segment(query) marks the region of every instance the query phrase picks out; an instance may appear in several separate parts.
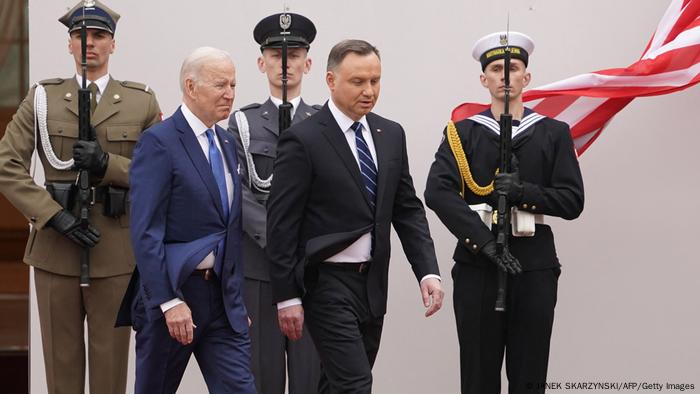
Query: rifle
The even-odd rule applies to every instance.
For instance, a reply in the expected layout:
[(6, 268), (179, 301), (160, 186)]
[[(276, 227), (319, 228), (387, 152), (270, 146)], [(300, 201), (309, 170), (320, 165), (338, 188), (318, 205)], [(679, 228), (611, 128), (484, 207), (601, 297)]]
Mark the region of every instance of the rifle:
[(280, 26), (283, 30), (282, 35), (283, 36), (282, 45), (282, 103), (279, 107), (278, 129), (280, 133), (290, 127), (292, 119), (291, 118), (292, 104), (287, 101), (287, 86), (288, 80), (287, 69), (288, 47), (288, 43), (286, 35), (290, 33), (286, 31), (291, 25), (291, 15), (288, 14), (285, 6), (285, 12), (280, 15)]
[[(500, 38), (502, 42), (505, 40), (504, 75), (504, 110), (500, 117), (500, 144), (499, 169), (501, 173), (507, 173), (511, 171), (512, 137), (512, 115), (509, 111), (510, 88), (510, 74), (511, 52), (508, 43), (508, 33)], [(497, 221), (496, 226), (497, 230), (496, 243), (498, 253), (502, 256), (509, 251), (510, 219), (510, 206), (507, 198), (507, 194), (503, 192), (498, 192), (497, 215)], [(495, 311), (503, 312), (506, 310), (507, 272), (500, 270), (498, 272), (498, 285), (497, 296), (495, 306)]]
[[(78, 114), (79, 140), (93, 141), (95, 138), (91, 124), (91, 116), (90, 112), (91, 104), (91, 91), (86, 87), (87, 81), (86, 77), (87, 71), (87, 59), (86, 55), (87, 47), (87, 28), (85, 20), (85, 7), (88, 7), (95, 3), (89, 0), (85, 0), (83, 7), (83, 17), (81, 29), (81, 56), (82, 78), (82, 85), (78, 92)], [(89, 226), (89, 211), (92, 205), (89, 172), (87, 169), (79, 169), (77, 178), (78, 192), (78, 196), (79, 220), (81, 228), (86, 230)], [(90, 248), (86, 246), (81, 250), (80, 261), (80, 287), (90, 287), (89, 267), (90, 265)]]

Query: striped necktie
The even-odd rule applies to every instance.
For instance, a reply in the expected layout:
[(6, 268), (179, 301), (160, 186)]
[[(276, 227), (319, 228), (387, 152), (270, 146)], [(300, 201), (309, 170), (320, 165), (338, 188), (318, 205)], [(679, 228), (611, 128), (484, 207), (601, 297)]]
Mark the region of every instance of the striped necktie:
[(360, 169), (365, 187), (367, 191), (372, 208), (374, 209), (376, 202), (377, 180), (377, 169), (369, 148), (362, 134), (362, 123), (356, 122), (350, 127), (355, 133), (356, 147), (360, 165)]

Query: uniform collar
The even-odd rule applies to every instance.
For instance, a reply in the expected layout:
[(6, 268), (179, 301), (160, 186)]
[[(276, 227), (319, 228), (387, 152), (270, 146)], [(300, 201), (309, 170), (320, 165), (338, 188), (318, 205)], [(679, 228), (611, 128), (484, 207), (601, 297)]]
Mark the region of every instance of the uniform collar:
[[(529, 129), (532, 126), (541, 120), (545, 118), (545, 116), (538, 113), (529, 108), (524, 107), (523, 118), (519, 121), (513, 120), (512, 138), (513, 138)], [(494, 119), (493, 115), (489, 107), (488, 109), (478, 114), (469, 117), (469, 119), (486, 127), (500, 136), (500, 125), (498, 121)]]
[[(301, 96), (298, 96), (292, 99), (288, 99), (288, 102), (292, 104), (291, 118), (294, 118), (297, 109), (299, 105), (301, 100)], [(278, 108), (283, 102), (282, 100), (273, 96), (270, 96), (270, 101)]]
[[(94, 83), (97, 85), (99, 92), (100, 95), (104, 94), (106, 88), (108, 83), (109, 83), (110, 77), (109, 72), (101, 77), (94, 81), (91, 81), (86, 79), (86, 84), (89, 85), (90, 83)], [(82, 77), (81, 75), (76, 73), (75, 77), (79, 86), (82, 86)]]

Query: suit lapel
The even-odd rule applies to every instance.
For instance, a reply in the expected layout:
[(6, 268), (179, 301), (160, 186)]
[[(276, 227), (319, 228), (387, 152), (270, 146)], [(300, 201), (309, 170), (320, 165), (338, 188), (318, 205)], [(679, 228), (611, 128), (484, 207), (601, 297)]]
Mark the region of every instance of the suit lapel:
[(320, 111), (319, 123), (323, 126), (322, 131), (325, 137), (336, 152), (354, 180), (368, 206), (371, 207), (368, 194), (364, 185), (358, 164), (352, 152), (344, 134), (333, 117), (327, 103)]
[[(236, 212), (238, 204), (240, 204), (239, 197), (240, 193), (236, 193), (240, 188), (239, 169), (234, 146), (235, 142), (226, 132), (217, 125), (215, 125), (216, 133), (225, 159), (233, 181), (233, 201), (231, 201), (229, 212)], [(229, 221), (232, 221), (234, 215), (230, 214), (229, 217)]]
[(102, 94), (99, 102), (95, 109), (91, 122), (93, 126), (96, 126), (120, 111), (121, 101), (123, 94), (121, 85), (111, 78)]
[(375, 148), (377, 160), (378, 179), (376, 203), (376, 207), (378, 208), (385, 192), (387, 180), (387, 162), (389, 155), (388, 149), (390, 148), (389, 142), (387, 140), (387, 134), (383, 132), (384, 125), (380, 118), (371, 113), (366, 116), (370, 128)]
[(263, 127), (272, 133), (277, 136), (279, 135), (279, 120), (278, 109), (276, 105), (269, 99), (265, 102), (264, 102), (260, 109), (260, 114)]
[(192, 163), (205, 185), (220, 215), (223, 220), (223, 209), (218, 187), (213, 175), (211, 168), (193, 131), (187, 122), (179, 108), (173, 115), (173, 119), (180, 134), (180, 139)]

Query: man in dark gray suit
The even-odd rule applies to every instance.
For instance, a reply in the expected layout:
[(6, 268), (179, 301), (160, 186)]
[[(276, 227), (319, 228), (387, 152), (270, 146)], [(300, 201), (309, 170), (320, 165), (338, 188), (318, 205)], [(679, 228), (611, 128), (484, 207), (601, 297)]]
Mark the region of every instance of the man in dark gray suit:
[(309, 394), (317, 391), (320, 374), (320, 362), (310, 336), (306, 335), (298, 341), (290, 341), (281, 332), (277, 318), (277, 308), (272, 298), (269, 271), (270, 264), (265, 255), (266, 239), (266, 203), (272, 179), (273, 162), (276, 156), (277, 141), (280, 135), (278, 106), (282, 103), (283, 92), (282, 73), (282, 41), (285, 36), (287, 43), (287, 97), (292, 106), (291, 116), (293, 124), (303, 120), (319, 110), (321, 106), (309, 106), (300, 98), (303, 75), (309, 72), (312, 62), (307, 53), (316, 33), (313, 23), (301, 15), (287, 13), (289, 26), (283, 30), (285, 18), (278, 14), (269, 16), (258, 23), (254, 30), (254, 38), (261, 46), (261, 55), (257, 60), (259, 70), (267, 75), (270, 97), (262, 104), (251, 104), (234, 113), (230, 118), (229, 130), (236, 137), (238, 154), (246, 171), (242, 171), (243, 215), (243, 252), (245, 268), (245, 301), (252, 323), (250, 334), (252, 342), (252, 367), (258, 392), (262, 394), (283, 394), (285, 390), (285, 379), (289, 374), (289, 394)]

